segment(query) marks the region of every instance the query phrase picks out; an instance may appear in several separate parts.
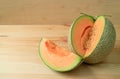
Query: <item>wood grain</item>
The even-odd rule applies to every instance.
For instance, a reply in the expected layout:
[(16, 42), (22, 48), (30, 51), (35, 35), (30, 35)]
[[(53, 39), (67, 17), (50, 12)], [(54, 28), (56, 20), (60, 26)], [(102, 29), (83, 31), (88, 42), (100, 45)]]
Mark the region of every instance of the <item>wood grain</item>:
[(43, 37), (48, 38), (52, 40), (59, 45), (67, 48), (67, 38), (68, 34), (69, 26), (59, 25), (0, 25), (0, 79), (120, 79), (120, 39), (119, 30), (120, 28), (117, 26), (115, 26), (117, 34), (117, 37), (115, 46), (113, 50), (109, 56), (107, 57), (105, 61), (99, 64), (93, 65), (82, 64), (76, 69), (70, 72), (65, 73), (61, 73), (55, 72), (50, 69), (44, 65), (39, 56), (38, 51), (38, 46), (40, 38)]
[(82, 12), (85, 13), (90, 14), (95, 16), (98, 15), (110, 15), (113, 17), (107, 17), (116, 25), (120, 25), (119, 18), (120, 18), (119, 13), (120, 15), (120, 8), (119, 10), (120, 4), (120, 0), (115, 0), (117, 1), (111, 0), (0, 0), (0, 24), (61, 24), (70, 25), (76, 17), (78, 17)]

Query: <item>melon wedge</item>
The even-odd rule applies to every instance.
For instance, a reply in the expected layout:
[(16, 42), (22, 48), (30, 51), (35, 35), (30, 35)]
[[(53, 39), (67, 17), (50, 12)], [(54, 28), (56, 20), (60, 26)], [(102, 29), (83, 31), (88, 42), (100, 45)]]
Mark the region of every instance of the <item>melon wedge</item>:
[(73, 69), (79, 65), (82, 61), (82, 58), (79, 56), (63, 48), (56, 45), (54, 44), (56, 43), (54, 43), (50, 40), (43, 38), (40, 40), (39, 49), (39, 54), (44, 63), (50, 68), (56, 71), (62, 72), (69, 71)]
[(116, 37), (116, 33), (112, 23), (104, 16), (98, 16), (94, 21), (94, 17), (92, 17), (88, 15), (83, 15), (81, 16), (74, 21), (70, 29), (69, 34), (68, 40), (70, 49), (74, 52), (83, 57), (84, 58), (84, 62), (91, 64), (96, 63), (98, 63), (102, 61), (107, 57), (105, 56), (108, 56), (112, 50), (114, 46)]

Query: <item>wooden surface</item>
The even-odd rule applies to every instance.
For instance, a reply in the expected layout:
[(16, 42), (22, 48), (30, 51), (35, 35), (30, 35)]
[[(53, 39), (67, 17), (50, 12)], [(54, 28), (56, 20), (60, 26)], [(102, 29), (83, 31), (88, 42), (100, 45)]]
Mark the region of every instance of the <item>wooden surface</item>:
[(64, 25), (65, 24), (70, 25), (73, 21), (75, 18), (79, 16), (81, 12), (93, 15), (110, 15), (113, 17), (109, 17), (115, 25), (120, 25), (119, 18), (120, 20), (120, 0), (86, 0), (0, 0), (0, 24), (60, 24)]
[(70, 72), (65, 73), (61, 73), (55, 72), (50, 69), (46, 66), (44, 65), (39, 56), (38, 51), (38, 46), (40, 38), (43, 37), (48, 38), (52, 40), (57, 44), (59, 45), (67, 48), (67, 38), (68, 34), (69, 26), (59, 25), (1, 25), (0, 28), (0, 79), (120, 79), (120, 30), (119, 32), (120, 28), (117, 26), (115, 26), (117, 33), (117, 37), (115, 46), (113, 50), (109, 56), (107, 57), (105, 61), (99, 64), (94, 65), (90, 65), (84, 64), (80, 65), (79, 68), (76, 69)]

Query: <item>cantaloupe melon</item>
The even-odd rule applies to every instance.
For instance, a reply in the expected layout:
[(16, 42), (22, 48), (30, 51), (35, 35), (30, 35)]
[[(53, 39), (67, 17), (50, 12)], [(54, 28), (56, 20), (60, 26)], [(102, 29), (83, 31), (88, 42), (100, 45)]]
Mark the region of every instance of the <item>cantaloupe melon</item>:
[(39, 53), (41, 58), (46, 65), (50, 68), (56, 71), (62, 72), (69, 71), (73, 69), (79, 65), (82, 61), (82, 58), (79, 56), (63, 48), (59, 46), (58, 46), (50, 40), (43, 38), (40, 40), (39, 49)]
[[(102, 61), (109, 55), (113, 48), (115, 43), (116, 37), (116, 33), (113, 25), (109, 19), (108, 19), (104, 16), (98, 16), (97, 18), (91, 17), (93, 16), (87, 15), (86, 14), (79, 17), (75, 20), (71, 26), (69, 31), (68, 42), (69, 47), (73, 52), (69, 51), (66, 49), (62, 47), (58, 46), (50, 40), (42, 38), (40, 41), (39, 48), (39, 53), (41, 58), (46, 65), (50, 68), (56, 71), (62, 72), (69, 71), (75, 68), (84, 61), (86, 63), (92, 64), (101, 62)], [(76, 53), (74, 55), (73, 51), (74, 52)]]
[(108, 55), (111, 51), (114, 46), (115, 43), (116, 33), (112, 23), (104, 16), (98, 16), (95, 20), (94, 17), (87, 15), (83, 15), (81, 16), (75, 20), (71, 26), (69, 33), (68, 42), (69, 42), (69, 46), (71, 50), (84, 58), (84, 62), (92, 64), (93, 63), (98, 63), (104, 60)]

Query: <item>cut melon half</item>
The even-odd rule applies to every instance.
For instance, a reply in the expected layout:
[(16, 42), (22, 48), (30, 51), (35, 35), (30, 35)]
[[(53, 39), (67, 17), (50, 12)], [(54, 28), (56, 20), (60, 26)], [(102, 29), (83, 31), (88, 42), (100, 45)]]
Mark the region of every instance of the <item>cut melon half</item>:
[(95, 18), (88, 15), (83, 15), (81, 16), (77, 19), (75, 20), (70, 29), (68, 41), (69, 41), (69, 45), (70, 49), (71, 49), (78, 54), (84, 58), (86, 60), (83, 62), (90, 63), (96, 63), (100, 62), (105, 59), (105, 58), (110, 52), (114, 46), (115, 42), (116, 35), (115, 30), (112, 23), (104, 16), (98, 16), (96, 20), (93, 19)]
[(39, 53), (41, 58), (46, 65), (50, 68), (56, 71), (65, 72), (65, 71), (69, 71), (73, 69), (79, 65), (82, 60), (83, 59), (79, 56), (63, 48), (56, 45), (55, 46), (55, 42), (54, 44), (51, 40), (48, 40), (44, 38), (43, 37), (40, 41), (39, 48)]
[(89, 47), (89, 44), (88, 46), (89, 42), (88, 44), (86, 43), (88, 40), (90, 36), (94, 23), (94, 18), (90, 16), (86, 15), (82, 16), (81, 16), (75, 20), (71, 27), (69, 32), (69, 36), (68, 41), (69, 41), (69, 45), (71, 48), (69, 49), (71, 49), (78, 54), (83, 57), (84, 56), (86, 55), (86, 52)]

